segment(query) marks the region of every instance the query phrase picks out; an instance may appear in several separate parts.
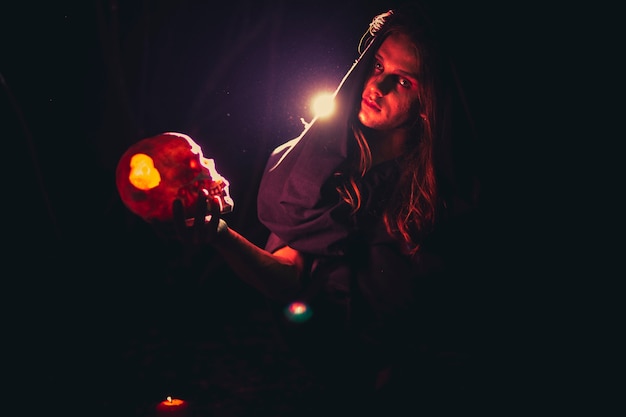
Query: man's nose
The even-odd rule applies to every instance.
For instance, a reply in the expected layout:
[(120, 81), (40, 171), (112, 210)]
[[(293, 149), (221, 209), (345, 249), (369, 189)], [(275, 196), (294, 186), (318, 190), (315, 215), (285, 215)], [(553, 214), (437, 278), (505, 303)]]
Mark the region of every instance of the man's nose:
[(382, 95), (385, 95), (391, 91), (393, 84), (393, 80), (391, 76), (383, 74), (374, 77), (371, 81), (371, 86), (370, 88), (378, 92)]

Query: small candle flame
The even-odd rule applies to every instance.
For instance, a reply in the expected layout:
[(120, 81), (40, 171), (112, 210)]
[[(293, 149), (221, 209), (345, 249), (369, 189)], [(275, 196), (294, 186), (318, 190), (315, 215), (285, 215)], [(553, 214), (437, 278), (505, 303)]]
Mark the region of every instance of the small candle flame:
[(167, 397), (167, 401), (171, 403), (172, 402), (172, 398), (173, 397), (169, 396)]

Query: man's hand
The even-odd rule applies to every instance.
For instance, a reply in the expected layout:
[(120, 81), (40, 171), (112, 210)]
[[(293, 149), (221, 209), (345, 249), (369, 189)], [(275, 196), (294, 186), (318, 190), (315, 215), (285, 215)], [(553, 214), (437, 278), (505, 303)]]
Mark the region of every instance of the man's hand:
[(173, 218), (175, 231), (179, 239), (184, 243), (199, 244), (213, 243), (217, 238), (220, 231), (224, 231), (227, 227), (226, 223), (221, 217), (219, 201), (215, 198), (208, 196), (200, 189), (196, 203), (194, 219), (185, 219), (183, 206), (181, 200), (177, 199), (173, 201)]

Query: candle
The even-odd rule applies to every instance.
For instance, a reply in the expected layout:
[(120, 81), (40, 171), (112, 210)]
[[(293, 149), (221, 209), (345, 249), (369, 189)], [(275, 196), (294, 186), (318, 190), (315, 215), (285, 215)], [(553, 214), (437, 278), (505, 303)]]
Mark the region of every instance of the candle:
[(157, 417), (183, 417), (187, 416), (188, 404), (186, 401), (168, 396), (166, 400), (161, 401), (156, 408), (157, 413), (156, 414)]

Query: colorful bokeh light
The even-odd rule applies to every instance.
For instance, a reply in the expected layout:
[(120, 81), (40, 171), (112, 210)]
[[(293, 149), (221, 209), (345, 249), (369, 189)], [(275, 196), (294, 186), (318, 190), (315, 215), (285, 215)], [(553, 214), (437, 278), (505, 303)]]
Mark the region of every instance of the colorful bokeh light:
[(287, 305), (285, 309), (285, 315), (289, 321), (299, 323), (309, 320), (312, 315), (312, 311), (310, 307), (305, 303), (300, 301), (296, 301)]

